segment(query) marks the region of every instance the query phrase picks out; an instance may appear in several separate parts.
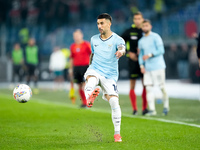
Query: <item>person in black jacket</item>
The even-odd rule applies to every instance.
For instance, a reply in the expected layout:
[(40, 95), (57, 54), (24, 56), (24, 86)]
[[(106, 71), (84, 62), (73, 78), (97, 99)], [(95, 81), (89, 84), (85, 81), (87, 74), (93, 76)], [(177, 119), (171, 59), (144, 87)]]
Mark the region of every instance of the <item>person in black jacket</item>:
[(199, 69), (200, 67), (200, 34), (199, 32), (198, 40), (197, 51), (197, 55), (199, 63)]
[[(137, 104), (136, 95), (134, 89), (135, 89), (136, 79), (140, 77), (143, 78), (143, 74), (140, 71), (140, 67), (138, 61), (138, 53), (139, 55), (138, 46), (138, 41), (142, 36), (143, 32), (141, 28), (143, 20), (143, 16), (141, 12), (138, 12), (134, 14), (133, 19), (134, 24), (132, 24), (131, 28), (127, 29), (122, 35), (122, 38), (125, 40), (126, 44), (127, 53), (126, 55), (128, 58), (129, 71), (130, 85), (130, 92), (129, 94), (133, 110), (133, 115), (136, 115), (137, 113)], [(148, 112), (147, 107), (146, 91), (145, 87), (143, 88), (142, 97), (143, 103), (142, 108), (143, 112), (141, 113), (144, 115)]]

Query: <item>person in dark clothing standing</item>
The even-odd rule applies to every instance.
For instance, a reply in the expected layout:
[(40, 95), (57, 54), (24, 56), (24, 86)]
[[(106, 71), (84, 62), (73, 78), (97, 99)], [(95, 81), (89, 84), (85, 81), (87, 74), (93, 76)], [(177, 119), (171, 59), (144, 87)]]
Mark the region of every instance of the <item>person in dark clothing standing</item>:
[(36, 95), (39, 92), (37, 88), (38, 75), (37, 71), (36, 71), (39, 64), (39, 50), (36, 44), (35, 43), (35, 39), (31, 38), (29, 41), (29, 42), (25, 49), (25, 58), (27, 70), (28, 75), (27, 78), (27, 84), (29, 84), (32, 77), (34, 78), (35, 85), (35, 89), (33, 91)]
[[(134, 90), (135, 88), (136, 83), (136, 79), (140, 77), (143, 78), (143, 76), (141, 72), (140, 71), (140, 67), (138, 61), (138, 53), (139, 55), (138, 46), (138, 40), (142, 37), (142, 33), (143, 33), (141, 28), (143, 20), (143, 16), (141, 12), (138, 12), (134, 14), (133, 19), (134, 24), (132, 24), (131, 28), (127, 29), (122, 35), (122, 38), (125, 40), (126, 44), (127, 53), (129, 69), (130, 87), (130, 91), (129, 95), (131, 102), (133, 110), (133, 115), (136, 115), (138, 110), (137, 107), (137, 100), (136, 95)], [(147, 107), (146, 91), (145, 87), (143, 87), (142, 98), (143, 102), (142, 107), (143, 112), (141, 113), (144, 115), (148, 112)]]

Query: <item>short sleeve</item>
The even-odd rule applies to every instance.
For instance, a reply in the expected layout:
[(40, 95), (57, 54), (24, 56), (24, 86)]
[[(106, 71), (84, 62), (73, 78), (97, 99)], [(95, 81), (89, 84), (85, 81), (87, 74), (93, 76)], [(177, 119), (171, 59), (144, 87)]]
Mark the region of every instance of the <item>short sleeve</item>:
[(120, 47), (118, 46), (123, 45), (125, 46), (125, 42), (123, 38), (119, 37), (116, 44), (116, 47)]
[(94, 53), (93, 43), (93, 39), (92, 37), (90, 42), (91, 44), (91, 52)]

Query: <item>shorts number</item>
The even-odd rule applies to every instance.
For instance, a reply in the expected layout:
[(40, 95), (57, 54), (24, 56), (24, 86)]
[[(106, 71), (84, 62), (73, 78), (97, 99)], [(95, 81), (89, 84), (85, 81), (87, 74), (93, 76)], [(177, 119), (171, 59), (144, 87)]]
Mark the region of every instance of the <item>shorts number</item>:
[(114, 90), (114, 91), (118, 93), (117, 86), (118, 85), (113, 84)]

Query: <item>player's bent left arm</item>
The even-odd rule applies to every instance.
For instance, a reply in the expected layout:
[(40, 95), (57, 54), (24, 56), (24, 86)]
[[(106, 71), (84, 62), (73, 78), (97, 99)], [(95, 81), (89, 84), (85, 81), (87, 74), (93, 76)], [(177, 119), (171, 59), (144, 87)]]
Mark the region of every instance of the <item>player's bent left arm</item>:
[(156, 52), (155, 50), (152, 54), (148, 54), (152, 56), (150, 57), (154, 56), (163, 55), (164, 53), (164, 45), (162, 40), (160, 36), (158, 35), (157, 35), (154, 40), (155, 40)]
[(123, 44), (121, 44), (117, 46), (117, 50), (118, 49), (116, 53), (115, 53), (117, 58), (119, 58), (123, 56), (124, 54), (125, 56), (126, 51), (125, 49), (125, 45)]

